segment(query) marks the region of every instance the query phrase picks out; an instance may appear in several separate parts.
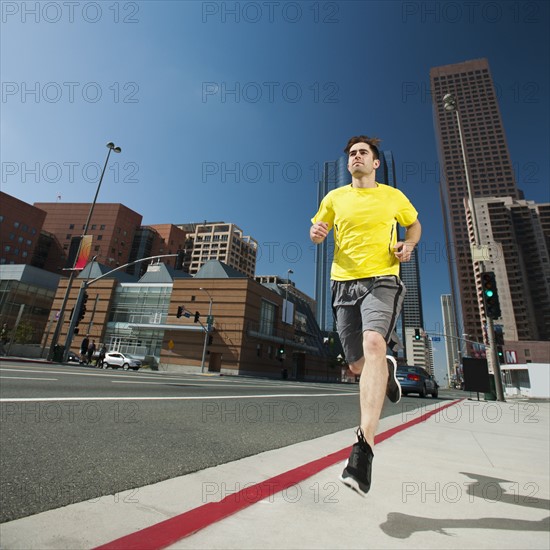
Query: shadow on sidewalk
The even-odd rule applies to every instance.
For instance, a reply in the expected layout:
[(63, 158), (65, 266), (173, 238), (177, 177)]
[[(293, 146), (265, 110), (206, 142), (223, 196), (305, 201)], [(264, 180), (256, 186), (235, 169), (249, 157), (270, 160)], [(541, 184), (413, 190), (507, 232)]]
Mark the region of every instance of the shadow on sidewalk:
[[(511, 518), (482, 517), (474, 519), (436, 518), (416, 516), (399, 513), (389, 513), (386, 522), (379, 527), (386, 534), (394, 538), (405, 539), (418, 532), (431, 531), (449, 536), (454, 536), (444, 530), (449, 529), (483, 529), (548, 532), (550, 528), (550, 516), (539, 520), (527, 520)], [(465, 493), (470, 504), (476, 498), (482, 498), (488, 503), (499, 502), (519, 506), (550, 511), (550, 500), (537, 498), (538, 487), (537, 483), (521, 483), (464, 472), (460, 473), (476, 481), (465, 486)], [(457, 503), (462, 497), (460, 483), (453, 484), (456, 491), (451, 497), (446, 498), (442, 491), (437, 496), (446, 502)], [(502, 487), (502, 483), (513, 484), (510, 488)], [(426, 493), (432, 495), (434, 490)]]

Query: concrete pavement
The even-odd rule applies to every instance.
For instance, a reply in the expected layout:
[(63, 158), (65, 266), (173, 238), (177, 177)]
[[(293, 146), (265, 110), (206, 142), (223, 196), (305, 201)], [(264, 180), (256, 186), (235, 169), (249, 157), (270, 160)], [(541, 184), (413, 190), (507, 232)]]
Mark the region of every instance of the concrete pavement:
[(403, 402), (401, 414), (381, 419), (373, 466), (373, 485), (365, 499), (341, 484), (337, 479), (355, 436), (351, 429), (144, 487), (16, 520), (0, 526), (1, 549), (152, 548), (411, 548), (550, 548), (550, 404), (546, 401), (426, 401), (420, 410), (410, 411)]

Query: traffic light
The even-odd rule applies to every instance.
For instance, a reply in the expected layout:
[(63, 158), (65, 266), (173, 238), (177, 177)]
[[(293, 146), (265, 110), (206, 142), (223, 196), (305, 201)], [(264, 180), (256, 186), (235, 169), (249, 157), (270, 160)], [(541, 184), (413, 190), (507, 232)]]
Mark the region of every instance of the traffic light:
[(499, 364), (504, 364), (504, 355), (502, 346), (498, 345), (497, 346), (497, 353)]
[(416, 340), (420, 340), (421, 338), (420, 329), (416, 328), (415, 331), (414, 339)]
[(183, 266), (184, 257), (185, 255), (185, 251), (181, 249), (177, 251), (177, 255), (175, 263), (175, 270), (181, 270)]
[(495, 342), (498, 346), (502, 346), (504, 345), (504, 341), (503, 326), (501, 325), (495, 324), (494, 326), (494, 330)]
[(195, 313), (194, 320), (195, 323), (198, 323), (200, 318), (200, 312), (196, 311)]
[(277, 356), (278, 359), (282, 361), (284, 358), (285, 350), (283, 345), (280, 345), (278, 349)]
[(183, 315), (184, 311), (184, 307), (182, 306), (178, 306), (177, 310), (176, 317), (179, 318)]
[(483, 272), (481, 275), (482, 293), (486, 316), (492, 319), (497, 319), (501, 317), (501, 310), (495, 276), (494, 272)]
[(88, 300), (88, 292), (84, 291), (81, 302), (79, 312), (78, 310), (77, 318), (75, 326), (77, 326), (79, 323), (84, 317), (86, 313), (86, 304)]

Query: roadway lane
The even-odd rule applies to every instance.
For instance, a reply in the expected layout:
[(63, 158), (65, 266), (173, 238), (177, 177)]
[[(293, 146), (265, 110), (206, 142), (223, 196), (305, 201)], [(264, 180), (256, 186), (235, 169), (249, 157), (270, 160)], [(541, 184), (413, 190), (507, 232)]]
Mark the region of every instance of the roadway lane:
[[(0, 523), (83, 500), (109, 498), (122, 491), (142, 486), (356, 426), (359, 420), (357, 386), (256, 379), (111, 371), (75, 366), (15, 364), (3, 360), (0, 366), (0, 485)], [(387, 403), (384, 415), (398, 414), (403, 411), (402, 404), (394, 405)], [(429, 401), (406, 397), (407, 410)]]

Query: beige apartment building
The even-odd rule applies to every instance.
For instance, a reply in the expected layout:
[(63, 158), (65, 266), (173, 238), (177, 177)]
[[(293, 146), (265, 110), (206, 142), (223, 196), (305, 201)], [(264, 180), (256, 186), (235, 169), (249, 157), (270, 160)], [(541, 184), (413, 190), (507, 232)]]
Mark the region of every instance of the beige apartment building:
[(219, 260), (248, 276), (254, 278), (255, 272), (258, 244), (252, 237), (244, 235), (242, 230), (236, 224), (223, 222), (207, 222), (177, 225), (179, 228), (186, 232), (187, 236), (185, 248), (186, 254), (183, 266), (183, 270), (193, 275), (197, 273), (203, 264), (210, 260)]

